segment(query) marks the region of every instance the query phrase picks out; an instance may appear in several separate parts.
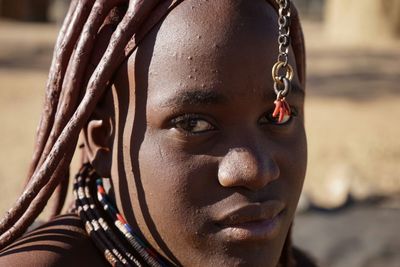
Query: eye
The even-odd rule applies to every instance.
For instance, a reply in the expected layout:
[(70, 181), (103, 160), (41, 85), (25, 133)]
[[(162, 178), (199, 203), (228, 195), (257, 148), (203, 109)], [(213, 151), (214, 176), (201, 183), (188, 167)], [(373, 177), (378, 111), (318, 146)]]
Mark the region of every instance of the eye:
[(274, 125), (282, 125), (282, 126), (287, 124), (291, 121), (293, 117), (296, 117), (298, 113), (296, 109), (293, 107), (291, 107), (291, 115), (284, 115), (283, 120), (280, 122), (279, 123), (278, 117), (274, 117), (273, 114), (273, 110), (271, 110), (265, 114), (261, 117), (259, 122), (263, 125), (267, 124)]
[(197, 134), (202, 133), (216, 129), (215, 128), (215, 127), (205, 119), (201, 118), (197, 115), (193, 114), (187, 114), (180, 116), (172, 120), (173, 127), (177, 129), (186, 133), (193, 134)]

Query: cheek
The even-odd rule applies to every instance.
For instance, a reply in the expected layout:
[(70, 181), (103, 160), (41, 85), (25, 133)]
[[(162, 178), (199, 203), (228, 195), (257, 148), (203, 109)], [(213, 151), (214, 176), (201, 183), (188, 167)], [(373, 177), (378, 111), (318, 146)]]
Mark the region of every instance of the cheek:
[(304, 128), (302, 125), (298, 132), (297, 131), (295, 136), (286, 142), (284, 146), (281, 150), (282, 151), (279, 156), (278, 163), (280, 168), (282, 181), (282, 185), (287, 193), (286, 194), (288, 203), (290, 203), (290, 213), (294, 213), (302, 188), (305, 176), (306, 169), (307, 165), (307, 143)]
[(209, 171), (205, 166), (205, 161), (200, 158), (195, 159), (181, 151), (173, 148), (156, 138), (152, 138), (150, 134), (144, 141), (141, 147), (139, 155), (140, 169), (140, 178), (142, 182), (144, 192), (146, 192), (146, 202), (149, 213), (161, 235), (168, 241), (177, 240), (182, 242), (173, 242), (176, 243), (183, 243), (196, 245), (199, 241), (196, 234), (202, 231), (207, 220), (207, 216), (203, 209), (205, 199), (204, 194), (206, 185), (212, 179)]

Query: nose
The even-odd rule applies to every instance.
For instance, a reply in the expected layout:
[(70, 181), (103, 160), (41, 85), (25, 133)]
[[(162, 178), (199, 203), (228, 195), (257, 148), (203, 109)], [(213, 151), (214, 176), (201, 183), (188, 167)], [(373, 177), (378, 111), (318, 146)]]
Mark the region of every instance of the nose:
[(220, 162), (218, 172), (218, 179), (220, 184), (225, 187), (244, 187), (253, 191), (259, 190), (265, 187), (269, 183), (275, 180), (279, 177), (280, 173), (279, 167), (268, 152), (258, 153), (248, 148), (236, 148), (230, 150)]

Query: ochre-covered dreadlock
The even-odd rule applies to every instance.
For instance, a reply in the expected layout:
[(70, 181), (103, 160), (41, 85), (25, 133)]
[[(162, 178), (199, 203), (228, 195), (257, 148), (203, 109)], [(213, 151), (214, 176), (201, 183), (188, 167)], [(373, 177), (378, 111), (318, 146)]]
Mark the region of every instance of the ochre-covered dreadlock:
[[(80, 132), (89, 118), (104, 92), (109, 86), (112, 76), (120, 65), (136, 48), (138, 43), (154, 25), (174, 7), (184, 0), (72, 0), (67, 14), (56, 42), (47, 84), (45, 100), (42, 115), (37, 131), (36, 143), (24, 190), (12, 208), (0, 220), (0, 250), (21, 236), (43, 210), (51, 196), (55, 193), (55, 202), (51, 216), (55, 216), (61, 212), (65, 199), (68, 184), (70, 163), (73, 156)], [(305, 58), (304, 41), (297, 11), (293, 6), (291, 29), (292, 41), (300, 82), (305, 86)], [(117, 24), (109, 42), (108, 46), (94, 70), (88, 64), (93, 50), (100, 30), (111, 14), (115, 14), (117, 9)], [(281, 258), (281, 262), (285, 262), (284, 266), (291, 266), (291, 248), (289, 235), (282, 254), (286, 259)], [(277, 6), (274, 0), (267, 0), (276, 10)]]
[[(60, 102), (60, 96), (69, 94), (59, 94), (63, 91), (73, 90), (59, 85), (69, 83), (64, 80), (66, 70), (69, 62), (75, 64), (70, 60), (72, 49), (68, 45), (78, 44), (76, 52), (83, 52), (79, 49), (91, 48), (102, 22), (101, 17), (106, 16), (113, 7), (120, 5), (122, 1), (116, 0), (101, 0), (95, 2), (91, 0), (74, 0), (72, 4), (71, 12), (66, 20), (68, 23), (70, 15), (72, 17), (64, 36), (60, 36), (58, 45), (55, 49), (56, 57), (59, 61), (54, 63), (50, 72), (50, 78), (46, 101), (45, 110), (49, 109), (53, 114), (45, 115), (41, 124), (46, 127), (38, 133), (40, 147), (35, 150), (36, 157), (34, 162), (32, 176), (24, 191), (16, 203), (6, 214), (0, 223), (0, 247), (3, 247), (22, 234), (40, 213), (60, 181), (69, 165), (78, 139), (79, 133), (101, 97), (116, 67), (120, 65), (125, 57), (125, 50), (130, 39), (137, 31), (146, 18), (159, 1), (155, 0), (137, 1), (130, 1), (128, 10), (112, 36), (108, 47), (90, 79), (86, 87), (84, 96), (77, 107)], [(77, 29), (82, 28), (82, 23), (85, 29), (78, 34), (74, 33)], [(76, 75), (71, 75), (68, 79), (75, 79)], [(61, 109), (56, 110), (56, 107), (66, 107)], [(62, 122), (67, 122), (63, 128)], [(57, 136), (50, 136), (51, 132)], [(36, 158), (41, 158), (42, 160), (37, 161)], [(46, 156), (46, 150), (50, 150)], [(83, 82), (78, 80), (77, 84)]]

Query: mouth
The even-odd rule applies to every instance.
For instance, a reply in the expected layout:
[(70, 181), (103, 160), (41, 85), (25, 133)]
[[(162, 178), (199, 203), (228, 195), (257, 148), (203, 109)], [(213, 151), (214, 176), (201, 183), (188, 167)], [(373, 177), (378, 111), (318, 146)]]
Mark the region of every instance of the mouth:
[(275, 200), (271, 200), (260, 203), (253, 203), (233, 209), (222, 216), (221, 219), (217, 220), (217, 225), (220, 230), (220, 234), (224, 236), (225, 239), (232, 242), (255, 241), (260, 241), (271, 240), (277, 237), (282, 227), (285, 210), (285, 205), (283, 202)]

